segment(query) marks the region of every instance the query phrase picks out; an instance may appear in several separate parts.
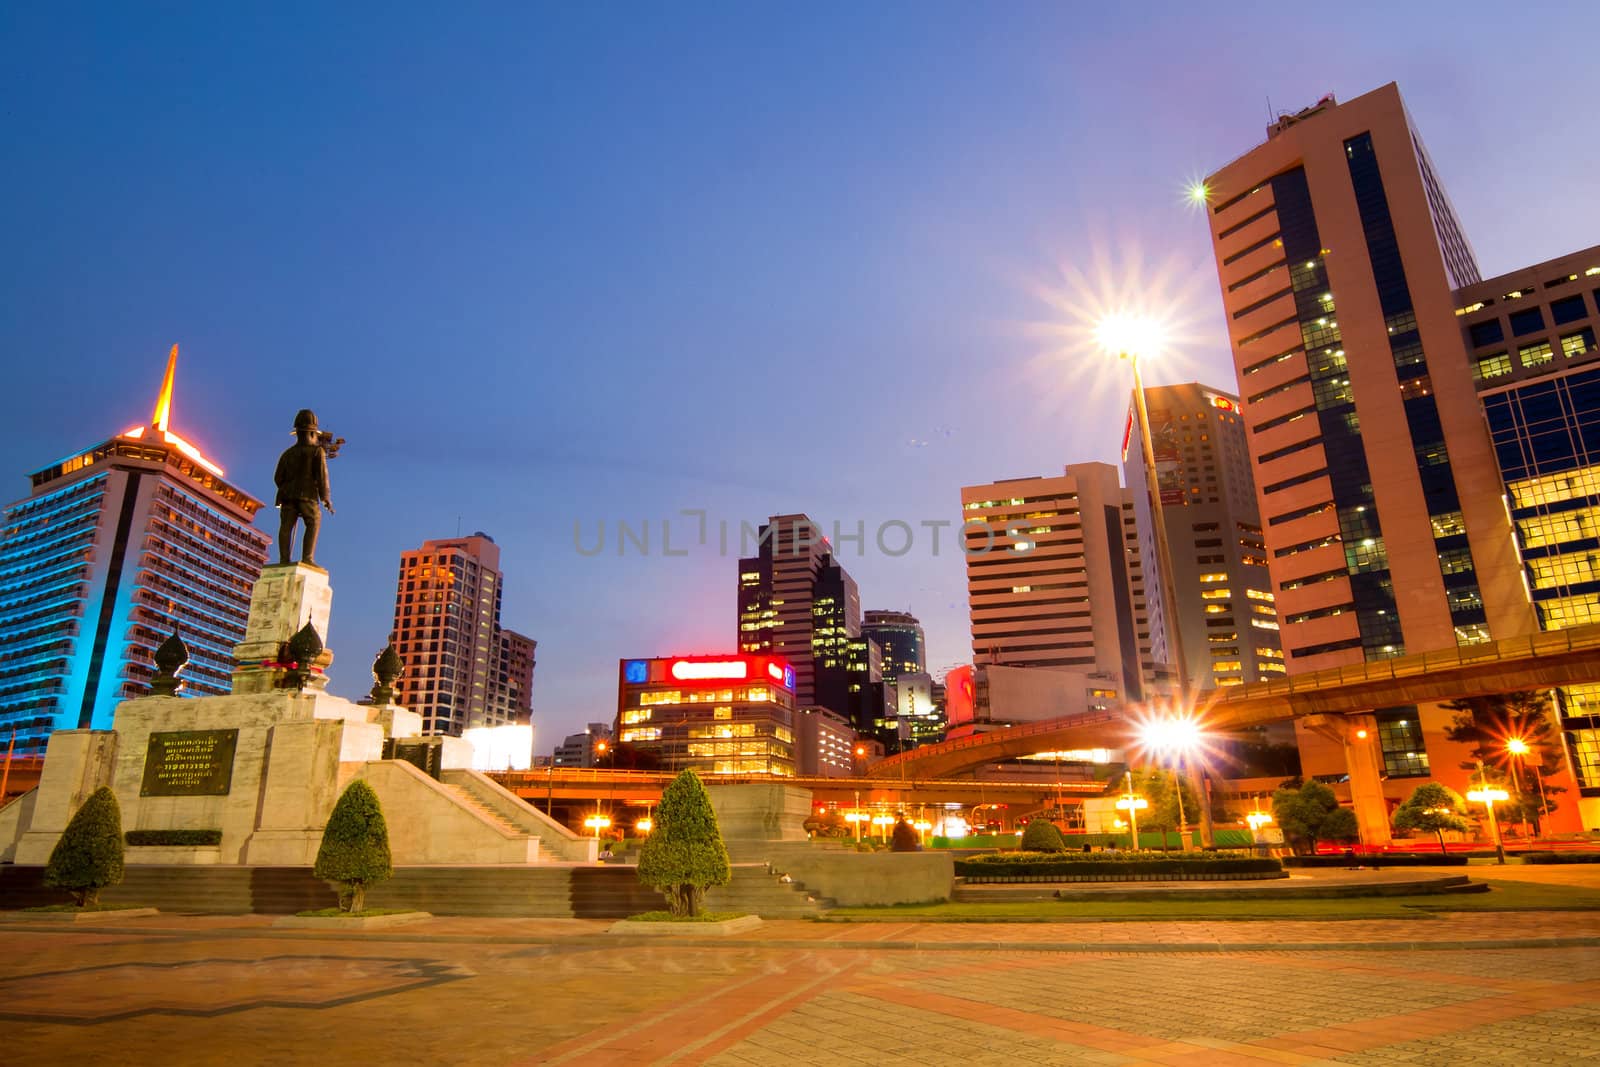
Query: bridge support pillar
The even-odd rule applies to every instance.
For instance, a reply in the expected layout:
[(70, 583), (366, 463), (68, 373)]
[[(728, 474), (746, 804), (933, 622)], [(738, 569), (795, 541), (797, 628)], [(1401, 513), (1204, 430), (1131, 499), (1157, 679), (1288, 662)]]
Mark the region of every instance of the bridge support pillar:
[(1367, 713), (1340, 715), (1311, 715), (1302, 720), (1307, 727), (1341, 743), (1345, 756), (1351, 791), (1352, 805), (1357, 821), (1362, 843), (1369, 846), (1386, 846), (1392, 842), (1388, 811), (1383, 789), (1381, 753), (1375, 716)]

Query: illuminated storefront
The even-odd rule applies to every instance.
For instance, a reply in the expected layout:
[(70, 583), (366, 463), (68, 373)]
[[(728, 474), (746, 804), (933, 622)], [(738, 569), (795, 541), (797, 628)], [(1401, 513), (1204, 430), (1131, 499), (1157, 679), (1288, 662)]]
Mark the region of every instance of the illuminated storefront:
[[(615, 736), (620, 743), (631, 748), (637, 761), (674, 771), (690, 767), (702, 774), (766, 774), (789, 777), (796, 774), (795, 671), (784, 658), (763, 655), (732, 654), (721, 656), (693, 656), (622, 660), (619, 667), (619, 702)], [(627, 768), (629, 756), (623, 755), (620, 766)]]

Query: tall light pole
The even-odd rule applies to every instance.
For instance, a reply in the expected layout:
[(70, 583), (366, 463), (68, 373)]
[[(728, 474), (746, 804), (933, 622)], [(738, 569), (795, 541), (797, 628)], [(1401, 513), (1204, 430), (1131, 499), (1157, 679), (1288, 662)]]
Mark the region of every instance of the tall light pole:
[(1491, 830), (1498, 857), (1498, 863), (1502, 864), (1506, 862), (1504, 845), (1501, 837), (1494, 807), (1495, 803), (1509, 799), (1506, 790), (1489, 786), (1482, 759), (1476, 761), (1480, 777), (1481, 787), (1468, 793), (1468, 799), (1484, 803), (1488, 811)]
[[(1169, 656), (1175, 668), (1180, 706), (1186, 707), (1192, 695), (1187, 661), (1183, 647), (1175, 587), (1175, 578), (1153, 446), (1153, 440), (1139, 360), (1141, 350), (1154, 345), (1158, 341), (1159, 329), (1153, 322), (1135, 316), (1106, 317), (1097, 327), (1096, 336), (1103, 348), (1129, 363), (1132, 369), (1135, 408), (1143, 457), (1143, 466), (1157, 555), (1161, 607)], [(1208, 785), (1202, 772), (1200, 784), (1202, 845), (1209, 846), (1214, 842)]]
[[(1518, 763), (1524, 762), (1531, 749), (1525, 740), (1519, 737), (1512, 737), (1506, 743), (1507, 752), (1511, 755), (1513, 762), (1514, 781), (1520, 798), (1521, 789), (1520, 776), (1516, 775)], [(1536, 826), (1542, 826), (1542, 817), (1546, 812), (1547, 804), (1540, 763), (1535, 763), (1534, 770), (1540, 798), (1539, 819), (1535, 820)]]
[(1139, 851), (1139, 841), (1137, 823), (1137, 810), (1148, 806), (1148, 802), (1145, 798), (1134, 793), (1131, 770), (1127, 770), (1126, 775), (1127, 792), (1124, 797), (1116, 801), (1116, 808), (1128, 811), (1130, 830), (1130, 851)]

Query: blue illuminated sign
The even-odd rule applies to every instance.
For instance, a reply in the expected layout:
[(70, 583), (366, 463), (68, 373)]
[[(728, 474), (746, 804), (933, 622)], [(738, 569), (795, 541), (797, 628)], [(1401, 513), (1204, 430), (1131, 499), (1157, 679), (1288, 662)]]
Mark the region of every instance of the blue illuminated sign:
[(624, 679), (627, 684), (644, 684), (648, 682), (649, 667), (647, 660), (634, 660), (626, 662), (624, 669)]
[(784, 669), (784, 687), (792, 691), (795, 687), (795, 673), (793, 667), (787, 666)]

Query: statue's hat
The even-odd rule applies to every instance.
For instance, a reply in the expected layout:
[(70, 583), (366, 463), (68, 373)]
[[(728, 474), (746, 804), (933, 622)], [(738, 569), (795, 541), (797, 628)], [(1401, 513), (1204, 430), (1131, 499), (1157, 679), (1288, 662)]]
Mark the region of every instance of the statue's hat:
[(294, 421), (294, 432), (298, 433), (303, 430), (308, 430), (314, 432), (318, 431), (317, 419), (313, 411), (309, 409), (302, 409), (297, 414)]

